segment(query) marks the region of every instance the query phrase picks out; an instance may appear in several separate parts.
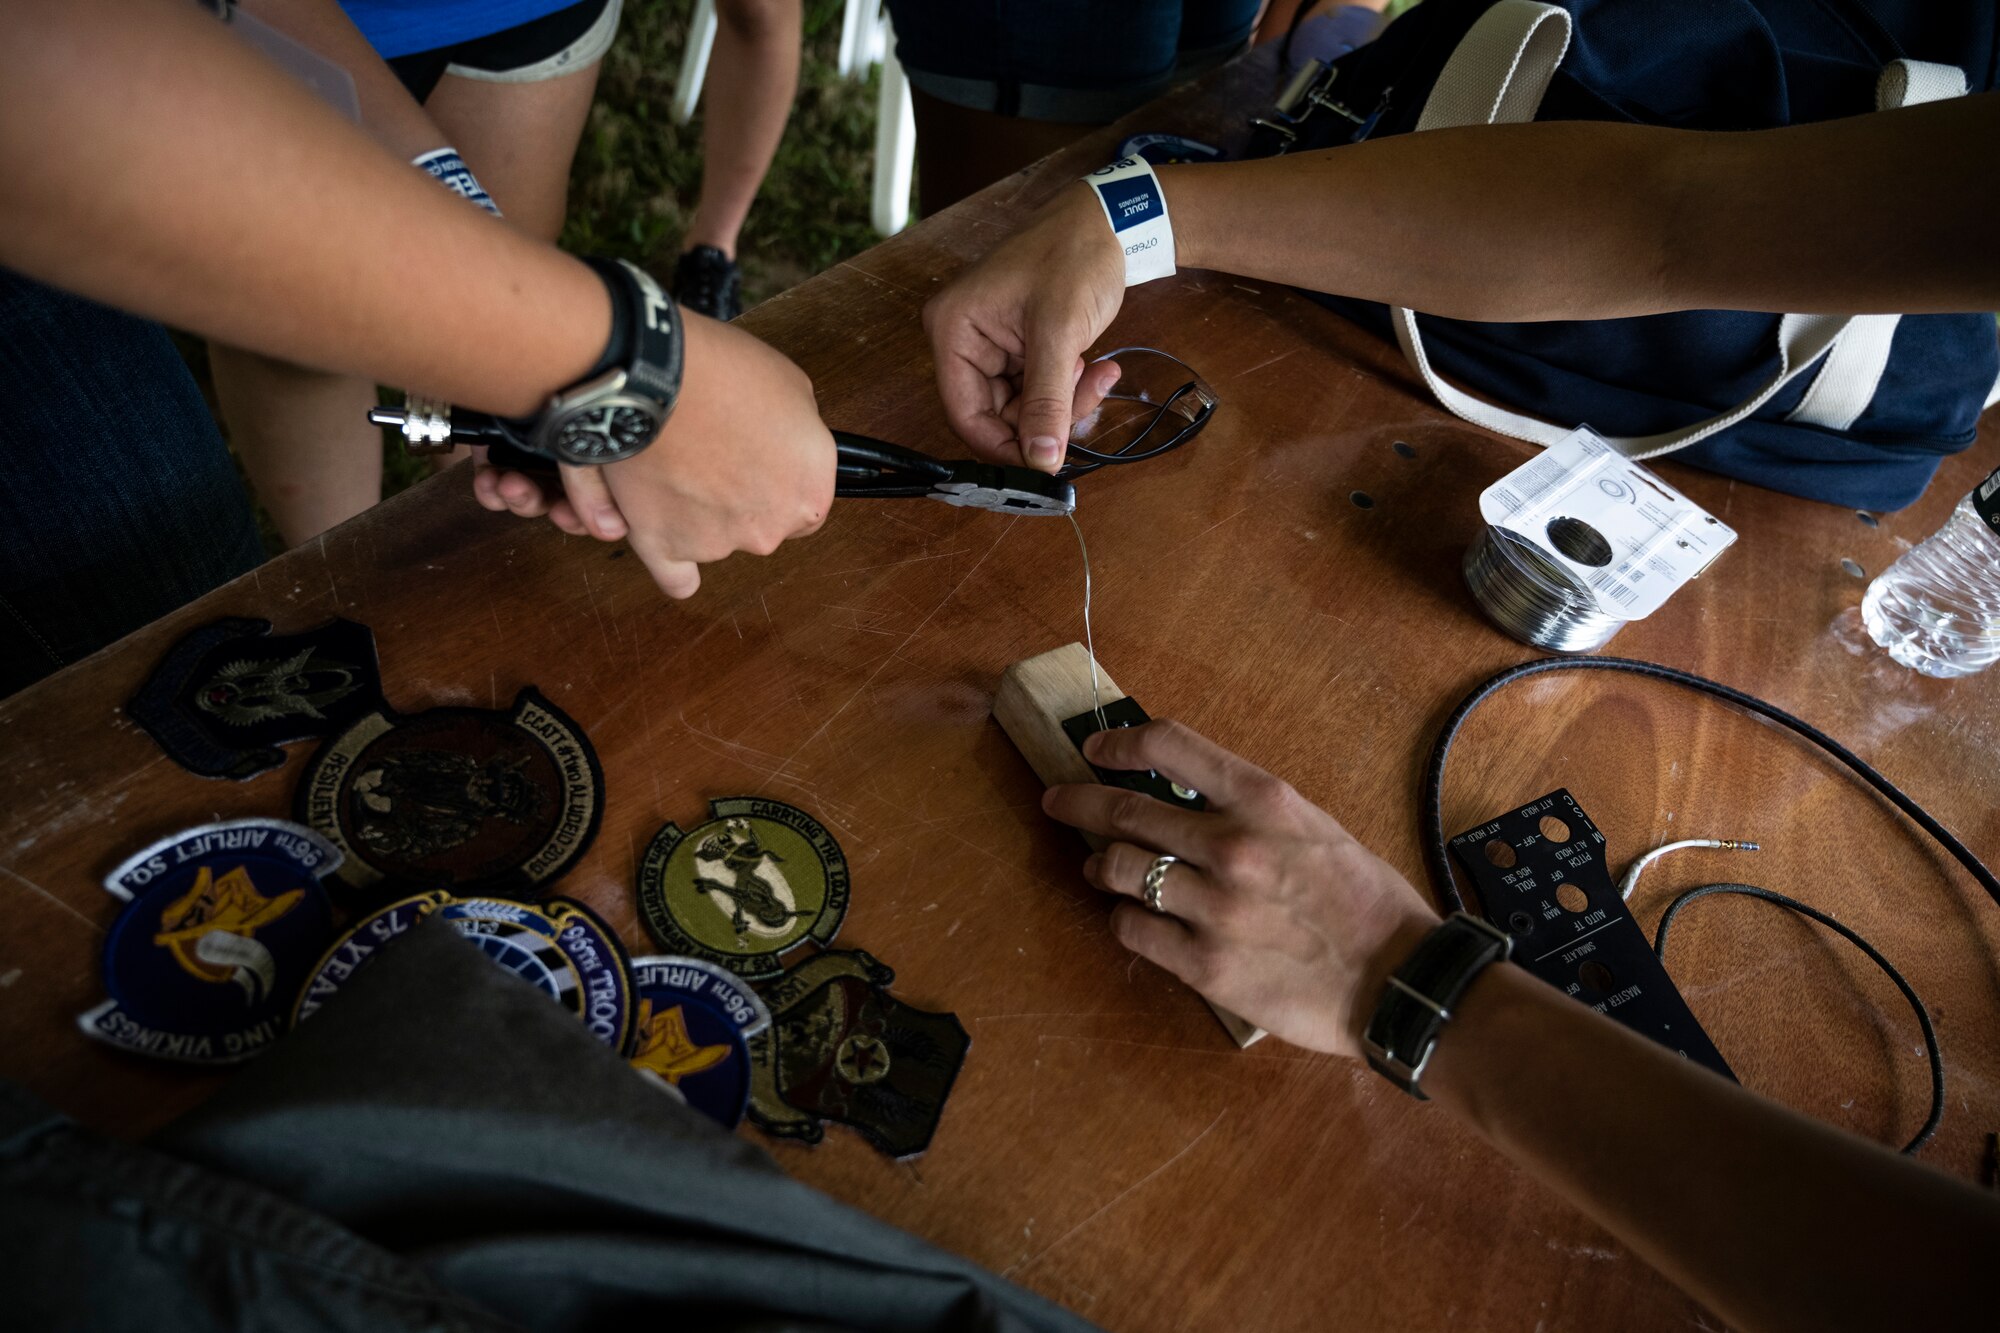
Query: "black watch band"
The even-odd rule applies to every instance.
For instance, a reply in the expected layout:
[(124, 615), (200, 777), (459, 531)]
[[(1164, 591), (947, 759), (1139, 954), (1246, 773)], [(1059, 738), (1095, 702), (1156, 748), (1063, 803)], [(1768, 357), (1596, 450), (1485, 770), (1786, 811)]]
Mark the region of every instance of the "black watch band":
[(1369, 1066), (1415, 1098), (1426, 1100), (1420, 1081), (1441, 1032), (1460, 996), (1484, 967), (1510, 957), (1513, 937), (1484, 920), (1460, 912), (1454, 913), (1428, 935), (1389, 979), (1366, 1028), (1363, 1043)]
[(659, 400), (664, 411), (670, 414), (681, 387), (684, 350), (678, 304), (662, 290), (651, 276), (629, 262), (585, 255), (582, 260), (603, 280), (612, 303), (612, 329), (601, 359), (584, 378), (589, 381), (613, 369), (624, 369), (633, 387)]

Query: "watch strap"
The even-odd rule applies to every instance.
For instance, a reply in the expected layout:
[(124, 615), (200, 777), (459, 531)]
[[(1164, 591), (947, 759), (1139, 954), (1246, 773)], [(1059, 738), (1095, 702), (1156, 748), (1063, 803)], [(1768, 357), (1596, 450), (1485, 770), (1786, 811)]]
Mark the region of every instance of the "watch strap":
[(1484, 967), (1510, 957), (1513, 937), (1488, 922), (1459, 911), (1431, 931), (1389, 979), (1366, 1028), (1363, 1044), (1370, 1067), (1419, 1100), (1427, 1099), (1421, 1087), (1422, 1074), (1457, 1001)]
[(627, 385), (661, 402), (663, 412), (670, 414), (681, 386), (684, 357), (682, 329), (678, 306), (650, 274), (626, 261), (595, 257), (583, 258), (604, 283), (612, 304), (612, 325), (605, 352), (583, 380), (587, 382), (615, 368), (626, 371)]

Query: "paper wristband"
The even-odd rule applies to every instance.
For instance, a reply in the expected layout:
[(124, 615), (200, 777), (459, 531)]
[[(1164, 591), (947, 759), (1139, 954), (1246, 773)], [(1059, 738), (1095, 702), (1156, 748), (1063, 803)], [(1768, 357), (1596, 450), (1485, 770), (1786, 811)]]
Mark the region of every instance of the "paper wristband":
[(474, 204), (499, 217), (502, 212), (471, 172), (456, 149), (447, 146), (433, 150), (413, 159), (413, 165), (425, 170), (441, 183)]
[(1141, 157), (1126, 157), (1082, 178), (1093, 188), (1124, 253), (1126, 287), (1175, 274), (1176, 270), (1174, 241), (1164, 193), (1150, 163)]

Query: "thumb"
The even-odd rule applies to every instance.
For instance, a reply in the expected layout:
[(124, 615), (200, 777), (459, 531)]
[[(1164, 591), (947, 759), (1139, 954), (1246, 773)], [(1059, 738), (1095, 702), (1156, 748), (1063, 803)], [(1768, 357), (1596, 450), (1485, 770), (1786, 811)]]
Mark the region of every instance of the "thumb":
[(1071, 410), (1075, 395), (1082, 348), (1073, 336), (1036, 331), (1031, 328), (1028, 333), (1017, 429), (1023, 455), (1029, 466), (1052, 473), (1058, 470), (1066, 452), (1072, 423)]

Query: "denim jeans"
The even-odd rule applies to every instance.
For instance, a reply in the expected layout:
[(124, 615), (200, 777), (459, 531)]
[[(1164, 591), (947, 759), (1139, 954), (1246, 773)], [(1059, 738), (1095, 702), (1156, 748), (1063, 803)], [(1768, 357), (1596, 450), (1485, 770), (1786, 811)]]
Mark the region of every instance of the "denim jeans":
[(102, 647), (257, 565), (265, 558), (248, 497), (201, 393), (164, 328), (0, 269), (0, 454), (6, 481), (0, 488), (0, 697)]

